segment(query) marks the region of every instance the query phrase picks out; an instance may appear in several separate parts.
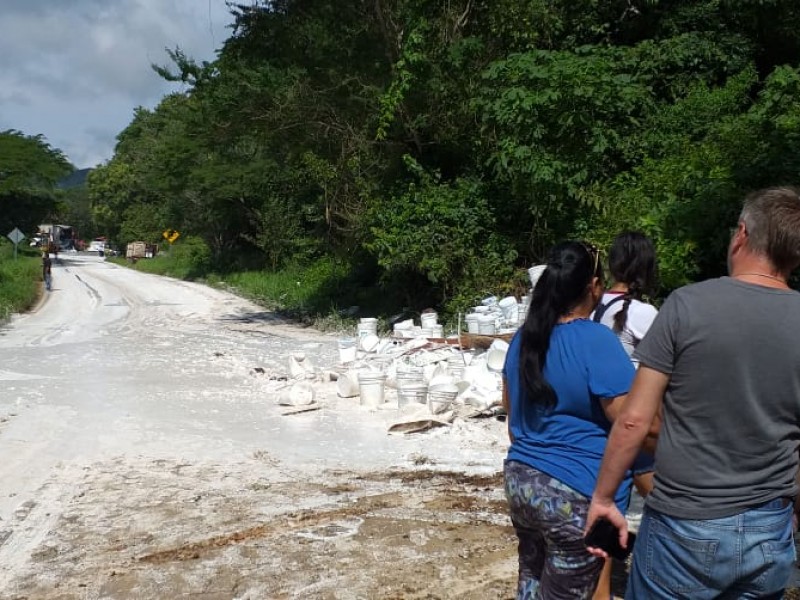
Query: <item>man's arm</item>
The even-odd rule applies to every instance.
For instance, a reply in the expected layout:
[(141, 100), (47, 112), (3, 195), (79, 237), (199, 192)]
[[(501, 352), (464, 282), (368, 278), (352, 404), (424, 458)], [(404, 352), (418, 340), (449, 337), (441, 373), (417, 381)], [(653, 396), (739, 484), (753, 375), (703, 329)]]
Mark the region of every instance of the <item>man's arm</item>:
[[(638, 370), (627, 398), (613, 424), (602, 462), (597, 483), (588, 512), (586, 530), (588, 531), (598, 518), (605, 518), (613, 523), (620, 530), (620, 544), (627, 548), (627, 522), (614, 503), (614, 496), (627, 471), (633, 463), (643, 443), (652, 430), (661, 406), (664, 393), (669, 380), (668, 376), (660, 372), (642, 365)], [(599, 549), (589, 548), (593, 554), (606, 557), (606, 553)]]

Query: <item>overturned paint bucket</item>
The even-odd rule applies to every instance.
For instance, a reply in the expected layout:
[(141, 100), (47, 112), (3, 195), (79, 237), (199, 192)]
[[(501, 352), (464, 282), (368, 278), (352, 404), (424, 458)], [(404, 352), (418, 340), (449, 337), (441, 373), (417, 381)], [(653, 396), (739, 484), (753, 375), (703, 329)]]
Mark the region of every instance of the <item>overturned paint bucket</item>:
[(384, 402), (384, 386), (386, 379), (386, 375), (378, 371), (364, 371), (359, 373), (358, 377), (360, 392), (360, 404), (366, 406), (378, 406)]
[(337, 396), (344, 398), (352, 398), (358, 396), (360, 392), (359, 385), (358, 376), (356, 372), (352, 371), (340, 375), (337, 380)]
[(312, 404), (315, 398), (315, 391), (312, 385), (305, 381), (299, 381), (289, 387), (284, 389), (280, 395), (278, 400), (278, 404), (292, 406), (300, 406)]
[(493, 341), (486, 354), (486, 364), (489, 370), (495, 372), (501, 372), (504, 366), (507, 352), (509, 348), (509, 344), (503, 340), (497, 340)]

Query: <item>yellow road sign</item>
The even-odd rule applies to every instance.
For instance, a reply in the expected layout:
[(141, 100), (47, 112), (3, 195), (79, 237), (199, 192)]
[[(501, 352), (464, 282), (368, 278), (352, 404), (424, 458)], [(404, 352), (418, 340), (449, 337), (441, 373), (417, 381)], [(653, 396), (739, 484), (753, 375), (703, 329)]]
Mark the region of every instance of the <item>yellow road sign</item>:
[(165, 239), (170, 243), (172, 243), (179, 238), (180, 234), (177, 230), (171, 229), (166, 229), (162, 234)]

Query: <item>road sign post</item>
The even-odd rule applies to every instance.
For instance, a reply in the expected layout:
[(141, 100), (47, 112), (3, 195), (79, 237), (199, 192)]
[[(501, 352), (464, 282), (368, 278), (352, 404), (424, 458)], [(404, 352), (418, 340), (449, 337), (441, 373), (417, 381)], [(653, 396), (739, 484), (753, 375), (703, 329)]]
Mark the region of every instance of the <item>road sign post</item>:
[(14, 245), (14, 258), (16, 261), (17, 255), (17, 247), (20, 242), (25, 239), (25, 235), (16, 227), (6, 236), (11, 240)]

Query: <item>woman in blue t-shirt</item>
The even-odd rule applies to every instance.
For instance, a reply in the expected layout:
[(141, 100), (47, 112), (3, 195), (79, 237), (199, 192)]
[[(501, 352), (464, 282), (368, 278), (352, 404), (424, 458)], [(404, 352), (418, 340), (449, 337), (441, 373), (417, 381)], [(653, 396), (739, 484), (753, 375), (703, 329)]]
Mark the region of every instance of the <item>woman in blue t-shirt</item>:
[[(545, 270), (537, 282), (526, 321), (511, 342), (504, 369), (504, 399), (511, 442), (504, 468), (506, 493), (512, 521), (519, 540), (519, 578), (517, 598), (590, 598), (604, 562), (588, 553), (583, 538), (589, 502), (595, 484), (611, 424), (629, 390), (635, 370), (619, 340), (609, 328), (588, 319), (603, 293), (603, 274), (598, 251), (587, 243), (563, 242), (551, 250)], [(622, 511), (626, 508), (631, 482), (629, 477), (618, 490), (616, 501)]]

